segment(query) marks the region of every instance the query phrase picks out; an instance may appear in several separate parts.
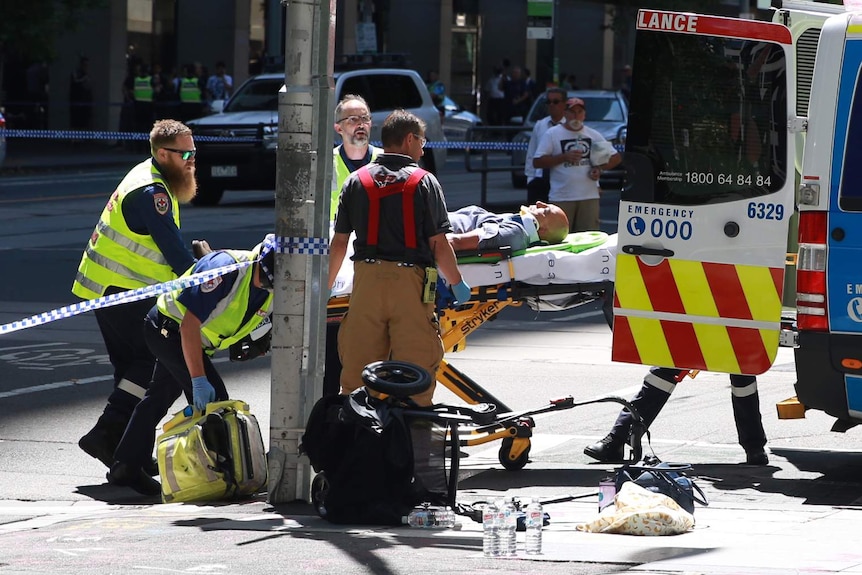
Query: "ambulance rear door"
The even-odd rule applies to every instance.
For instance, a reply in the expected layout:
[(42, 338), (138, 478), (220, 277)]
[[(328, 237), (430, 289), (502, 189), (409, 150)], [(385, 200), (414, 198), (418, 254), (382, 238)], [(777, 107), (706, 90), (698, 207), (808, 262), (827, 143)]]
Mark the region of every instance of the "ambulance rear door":
[(788, 226), (794, 203), (794, 138), (788, 136), (794, 101), (789, 66), (792, 60), (790, 31), (782, 24), (643, 9), (638, 14), (631, 100), (625, 156), (629, 184), (621, 195), (614, 309), (613, 359), (620, 362), (758, 375), (771, 367), (778, 349)]

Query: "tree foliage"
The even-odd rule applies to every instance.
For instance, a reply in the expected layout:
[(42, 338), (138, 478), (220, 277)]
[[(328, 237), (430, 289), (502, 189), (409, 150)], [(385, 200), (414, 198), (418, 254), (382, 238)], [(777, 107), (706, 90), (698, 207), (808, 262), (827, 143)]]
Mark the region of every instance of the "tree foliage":
[(30, 60), (51, 60), (54, 56), (55, 39), (66, 31), (75, 29), (80, 22), (81, 16), (86, 10), (108, 6), (108, 0), (0, 0), (0, 58), (4, 55), (14, 55)]

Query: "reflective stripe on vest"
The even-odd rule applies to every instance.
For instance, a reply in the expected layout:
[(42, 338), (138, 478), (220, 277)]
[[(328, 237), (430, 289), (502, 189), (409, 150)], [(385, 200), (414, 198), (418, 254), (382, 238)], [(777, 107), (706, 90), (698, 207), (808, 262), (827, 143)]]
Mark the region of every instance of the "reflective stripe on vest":
[(179, 205), (160, 174), (150, 159), (140, 163), (127, 174), (107, 203), (93, 232), (82, 257), (72, 291), (76, 295), (87, 300), (103, 296), (108, 286), (132, 289), (172, 280), (177, 277), (151, 236), (139, 234), (130, 229), (124, 218), (123, 209), (124, 201), (132, 191), (157, 183), (164, 186), (173, 204), (173, 215), (175, 226), (180, 226)]
[(356, 171), (369, 199), (369, 222), (366, 242), (369, 247), (376, 247), (378, 243), (380, 212), (380, 198), (396, 194), (402, 194), (402, 207), (405, 247), (409, 250), (415, 250), (417, 246), (414, 207), (414, 194), (419, 182), (428, 172), (419, 167), (411, 173), (407, 180), (390, 184), (380, 187), (374, 180), (366, 165)]
[(180, 98), (181, 102), (190, 103), (201, 103), (201, 92), (198, 80), (197, 78), (192, 77), (190, 78), (182, 78), (180, 85)]
[(134, 77), (133, 91), (134, 99), (140, 102), (149, 102), (153, 100), (152, 76), (148, 76)]
[[(342, 146), (337, 146), (333, 148), (333, 179), (330, 208), (330, 221), (335, 221), (340, 193), (346, 180), (352, 172), (350, 168), (345, 164), (340, 153)], [(373, 146), (369, 146), (371, 153), (370, 161), (374, 161), (379, 154), (383, 153), (383, 149)]]
[[(255, 312), (244, 324), (242, 322), (248, 311), (251, 283), (253, 278), (254, 265), (239, 269), (238, 276), (229, 292), (218, 304), (201, 326), (202, 348), (209, 353), (227, 348), (253, 331), (268, 314), (271, 308), (273, 296), (270, 292), (262, 307)], [(157, 307), (161, 313), (181, 323), (187, 308), (176, 299), (182, 291), (178, 291), (161, 295), (157, 301)], [(259, 247), (252, 251), (224, 250), (237, 262), (257, 260)], [(187, 276), (195, 272), (195, 265), (182, 275)]]

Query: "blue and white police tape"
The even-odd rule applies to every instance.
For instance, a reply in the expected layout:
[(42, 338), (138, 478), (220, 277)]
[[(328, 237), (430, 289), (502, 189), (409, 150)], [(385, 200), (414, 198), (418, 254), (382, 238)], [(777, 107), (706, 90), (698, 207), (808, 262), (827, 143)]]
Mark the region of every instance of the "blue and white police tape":
[(225, 266), (158, 284), (143, 287), (73, 304), (9, 323), (0, 326), (0, 334), (10, 333), (78, 315), (90, 311), (154, 297), (166, 293), (206, 283), (218, 277), (252, 264), (254, 262), (246, 261)]
[[(131, 140), (144, 141), (149, 139), (149, 134), (144, 132), (100, 131), (68, 130), (5, 129), (1, 129), (0, 135), (10, 138), (39, 139), (102, 140)], [(526, 151), (529, 142), (472, 141), (427, 141), (425, 148), (466, 149), (477, 151)], [(262, 142), (262, 138), (250, 136), (233, 136), (227, 135), (211, 136), (195, 134), (194, 139), (201, 142), (218, 142), (253, 143)], [(374, 140), (373, 145), (380, 146), (380, 142)]]
[[(0, 335), (34, 327), (94, 310), (146, 299), (170, 292), (205, 283), (215, 278), (250, 265), (254, 262), (240, 262), (162, 283), (143, 287), (69, 305), (6, 324), (0, 326)], [(326, 238), (282, 237), (276, 239), (276, 252), (284, 254), (325, 255), (329, 253), (329, 244)]]

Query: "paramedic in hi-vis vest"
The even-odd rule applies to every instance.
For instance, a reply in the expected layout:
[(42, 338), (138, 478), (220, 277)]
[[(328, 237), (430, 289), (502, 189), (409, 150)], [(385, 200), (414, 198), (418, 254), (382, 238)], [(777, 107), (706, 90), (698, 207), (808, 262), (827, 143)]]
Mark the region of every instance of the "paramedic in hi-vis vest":
[[(370, 133), (372, 121), (370, 110), (364, 98), (357, 95), (349, 94), (344, 96), (335, 109), (335, 121), (334, 128), (343, 143), (333, 148), (333, 177), (330, 207), (330, 223), (334, 224), (339, 197), (343, 184), (351, 173), (375, 159), (383, 150), (370, 144)], [(326, 360), (323, 387), (323, 395), (338, 395), (340, 384), (341, 364), (338, 356), (337, 345), (338, 322), (329, 322), (326, 328)]]
[(192, 396), (195, 409), (203, 412), (209, 402), (228, 400), (228, 394), (224, 383), (209, 357), (218, 350), (225, 350), (245, 338), (267, 318), (271, 310), (273, 297), (275, 238), (270, 234), (251, 251), (221, 250), (204, 255), (183, 277), (241, 263), (247, 264), (201, 284), (161, 295), (146, 317), (144, 335), (147, 344), (157, 360), (147, 394), (136, 407), (115, 454), (116, 461), (108, 473), (108, 481), (114, 485), (127, 486), (144, 495), (158, 495), (161, 491), (161, 485), (141, 468), (152, 458), (158, 424), (182, 393)]
[(340, 381), (342, 394), (347, 394), (364, 385), (360, 374), (368, 363), (389, 360), (412, 362), (426, 369), (431, 376), (432, 386), (412, 398), (418, 405), (431, 405), (434, 388), (434, 376), (444, 353), (433, 297), (426, 297), (425, 282), (435, 280), (437, 267), (452, 287), (455, 298), (461, 304), (470, 299), (470, 288), (462, 279), (453, 251), (445, 235), (451, 230), (442, 190), (436, 177), (417, 166), (425, 144), (425, 123), (412, 113), (397, 109), (385, 119), (380, 133), (385, 152), (374, 161), (350, 175), (344, 185), (339, 201), (330, 253), (328, 284), (331, 290), (346, 253), (350, 234), (355, 231), (354, 254), (354, 279), (349, 311), (342, 321), (338, 337), (338, 349), (343, 367)]
[[(196, 193), (194, 142), (189, 128), (176, 120), (161, 120), (154, 124), (150, 133), (151, 157), (135, 166), (124, 178), (110, 197), (84, 251), (72, 289), (73, 294), (87, 300), (172, 280), (194, 263), (194, 256), (184, 244), (180, 231), (180, 205), (190, 202)], [(115, 450), (135, 407), (147, 390), (155, 362), (144, 341), (143, 318), (155, 302), (155, 297), (99, 309), (94, 312), (114, 373), (114, 389), (102, 414), (93, 428), (78, 441), (81, 449), (107, 466), (112, 465)], [(152, 462), (147, 468), (149, 473), (158, 474)]]

